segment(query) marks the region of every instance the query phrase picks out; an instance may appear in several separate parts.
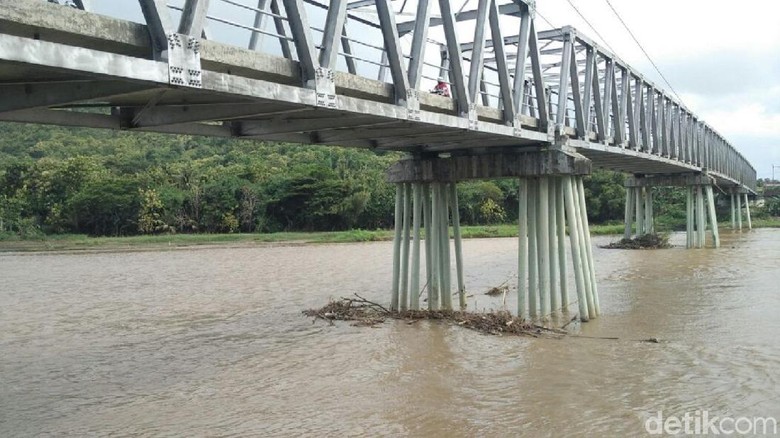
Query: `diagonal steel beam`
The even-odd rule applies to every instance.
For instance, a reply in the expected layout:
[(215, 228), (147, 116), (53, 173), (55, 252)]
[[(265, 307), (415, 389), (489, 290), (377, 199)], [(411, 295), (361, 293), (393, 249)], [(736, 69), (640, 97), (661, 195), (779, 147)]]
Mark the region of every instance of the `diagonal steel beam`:
[[(265, 20), (266, 14), (259, 11), (265, 11), (267, 6), (268, 0), (258, 0), (257, 5), (258, 12), (256, 10), (253, 24), (253, 28), (262, 30)], [(257, 50), (257, 48), (261, 43), (263, 37), (262, 33), (256, 31), (252, 31), (250, 36), (250, 40), (248, 45), (248, 49), (253, 51)]]
[(323, 32), (321, 48), (319, 59), (320, 65), (325, 68), (335, 69), (338, 56), (339, 41), (343, 33), (346, 19), (347, 0), (332, 0), (329, 7)]
[(538, 43), (534, 22), (533, 18), (530, 22), (529, 48), (532, 68), (533, 80), (537, 104), (537, 109), (540, 123), (540, 127), (545, 131), (549, 125), (549, 117), (548, 98), (543, 76)]
[(312, 34), (302, 0), (282, 0), (285, 9), (287, 13), (287, 17), (301, 67), (304, 81), (314, 80), (316, 76), (316, 71), (320, 67), (313, 39)]
[(209, 5), (209, 0), (186, 0), (181, 16), (178, 29), (178, 33), (200, 38), (203, 32), (205, 20)]
[(485, 44), (488, 13), (488, 7), (491, 0), (478, 0), (478, 12), (475, 21), (475, 29), (473, 42), (474, 44), (471, 58), (468, 85), (469, 100), (475, 103), (483, 70)]
[(139, 4), (145, 19), (150, 35), (154, 51), (154, 58), (158, 60), (167, 58), (168, 42), (168, 35), (176, 31), (170, 16), (165, 0), (139, 0)]
[(280, 47), (283, 55), (286, 59), (292, 59), (292, 51), (290, 43), (287, 37), (287, 32), (284, 24), (284, 20), (280, 18), (281, 14), (280, 8), (277, 0), (271, 0), (271, 11), (274, 16), (274, 23), (276, 31), (279, 36)]
[(451, 4), (449, 0), (439, 0), (439, 4), (443, 22), (445, 36), (450, 69), (451, 73), (450, 82), (452, 83), (458, 110), (461, 115), (468, 114), (470, 107), (470, 101), (465, 82), (465, 77), (462, 62), (462, 55), (458, 41), (457, 31), (455, 25), (455, 19)]
[(500, 27), (499, 15), (496, 0), (490, 0), (489, 9), (489, 19), (492, 41), (495, 41), (494, 48), (497, 74), (499, 82), (499, 95), (503, 105), (504, 119), (504, 123), (512, 123), (515, 119), (517, 112), (513, 94), (513, 85), (510, 78), (506, 54)]
[(415, 24), (411, 48), (411, 57), (409, 63), (409, 80), (410, 86), (414, 89), (419, 89), (422, 76), (422, 71), (424, 63), (425, 49), (427, 42), (430, 18), (430, 5), (429, 0), (419, 0), (416, 13), (417, 17)]
[(385, 51), (391, 74), (395, 92), (395, 98), (396, 102), (406, 101), (410, 87), (401, 46), (398, 32), (395, 21), (395, 13), (392, 7), (390, 0), (376, 0), (376, 6), (384, 42)]

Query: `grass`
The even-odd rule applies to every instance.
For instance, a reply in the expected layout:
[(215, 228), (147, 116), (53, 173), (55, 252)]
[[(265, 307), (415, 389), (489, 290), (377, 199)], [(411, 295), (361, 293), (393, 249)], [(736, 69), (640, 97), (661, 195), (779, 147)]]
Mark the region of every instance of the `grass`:
[[(93, 237), (75, 234), (43, 235), (22, 238), (16, 235), (0, 233), (0, 252), (21, 251), (49, 251), (102, 250), (109, 251), (171, 248), (213, 245), (233, 246), (281, 243), (301, 243), (310, 244), (384, 241), (393, 239), (393, 230), (351, 230), (328, 232), (286, 232), (259, 234), (192, 234), (150, 235), (119, 237)], [(462, 226), (462, 238), (496, 238), (517, 236), (517, 224), (504, 224), (484, 226)], [(591, 225), (590, 230), (592, 235), (618, 235), (623, 233), (623, 223)], [(780, 228), (780, 218), (753, 219), (753, 228)], [(721, 227), (729, 227), (731, 223), (721, 223)]]

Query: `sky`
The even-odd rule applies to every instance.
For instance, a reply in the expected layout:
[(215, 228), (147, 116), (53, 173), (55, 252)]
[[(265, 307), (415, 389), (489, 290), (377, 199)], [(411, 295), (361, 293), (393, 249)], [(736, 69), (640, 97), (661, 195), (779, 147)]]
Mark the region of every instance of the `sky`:
[[(780, 16), (780, 2), (765, 0), (743, 0), (739, 2), (716, 0), (609, 0), (686, 106), (730, 141), (755, 166), (759, 178), (772, 177), (772, 164), (780, 166), (780, 29), (776, 18)], [(537, 30), (570, 25), (613, 50), (616, 55), (659, 86), (670, 89), (620, 22), (606, 0), (537, 0)], [(136, 0), (90, 0), (90, 6), (96, 12), (117, 16), (141, 18)], [(470, 0), (465, 9), (476, 9), (477, 0)], [(463, 0), (451, 0), (456, 10), (462, 6)], [(415, 0), (411, 0), (406, 12), (414, 11)], [(397, 22), (409, 20), (408, 16), (398, 16)], [(517, 29), (507, 29), (503, 35), (516, 33)], [(212, 0), (212, 11), (219, 2)], [(254, 0), (240, 0), (247, 5)], [(583, 15), (585, 20), (575, 11), (574, 6)], [(775, 176), (780, 179), (779, 166)]]

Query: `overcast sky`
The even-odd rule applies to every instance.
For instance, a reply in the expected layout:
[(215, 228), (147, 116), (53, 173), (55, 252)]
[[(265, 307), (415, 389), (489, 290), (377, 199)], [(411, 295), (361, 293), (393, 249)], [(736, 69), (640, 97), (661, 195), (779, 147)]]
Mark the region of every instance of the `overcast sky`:
[[(780, 25), (776, 22), (780, 16), (780, 2), (768, 0), (743, 0), (738, 2), (719, 0), (609, 0), (653, 59), (686, 106), (732, 142), (756, 168), (759, 177), (769, 177), (772, 173), (772, 164), (780, 165)], [(537, 0), (538, 15), (536, 20), (539, 31), (550, 27), (545, 18), (556, 27), (570, 24), (596, 41), (601, 41), (600, 35), (618, 56), (660, 86), (668, 87), (612, 12), (606, 0), (569, 0), (594, 27), (596, 32), (575, 12), (568, 0)], [(97, 12), (113, 15), (131, 15), (141, 18), (136, 0), (91, 0), (92, 8)], [(476, 8), (476, 0), (470, 0), (466, 9)], [(452, 0), (457, 10), (462, 4), (462, 0)], [(517, 29), (507, 29), (504, 34), (516, 33)], [(409, 17), (399, 17), (397, 21), (407, 21)], [(406, 11), (414, 11), (408, 5)]]

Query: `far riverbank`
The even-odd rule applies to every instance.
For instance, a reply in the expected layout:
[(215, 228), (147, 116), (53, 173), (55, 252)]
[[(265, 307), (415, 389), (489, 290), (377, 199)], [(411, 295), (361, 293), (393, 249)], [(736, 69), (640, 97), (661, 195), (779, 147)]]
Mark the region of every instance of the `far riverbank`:
[[(0, 235), (0, 252), (76, 251), (85, 250), (102, 251), (141, 250), (201, 246), (238, 246), (272, 244), (315, 244), (361, 242), (392, 240), (394, 230), (347, 230), (349, 231), (315, 232), (243, 233), (221, 234), (172, 234), (111, 237), (94, 237), (72, 234), (44, 235), (26, 238), (16, 236)], [(463, 238), (492, 238), (517, 236), (517, 224), (503, 224), (486, 226), (465, 226), (461, 227)], [(590, 225), (591, 235), (618, 235), (623, 233), (623, 224)], [(780, 228), (780, 218), (753, 220), (753, 228)], [(721, 223), (721, 227), (726, 227), (730, 224)]]

